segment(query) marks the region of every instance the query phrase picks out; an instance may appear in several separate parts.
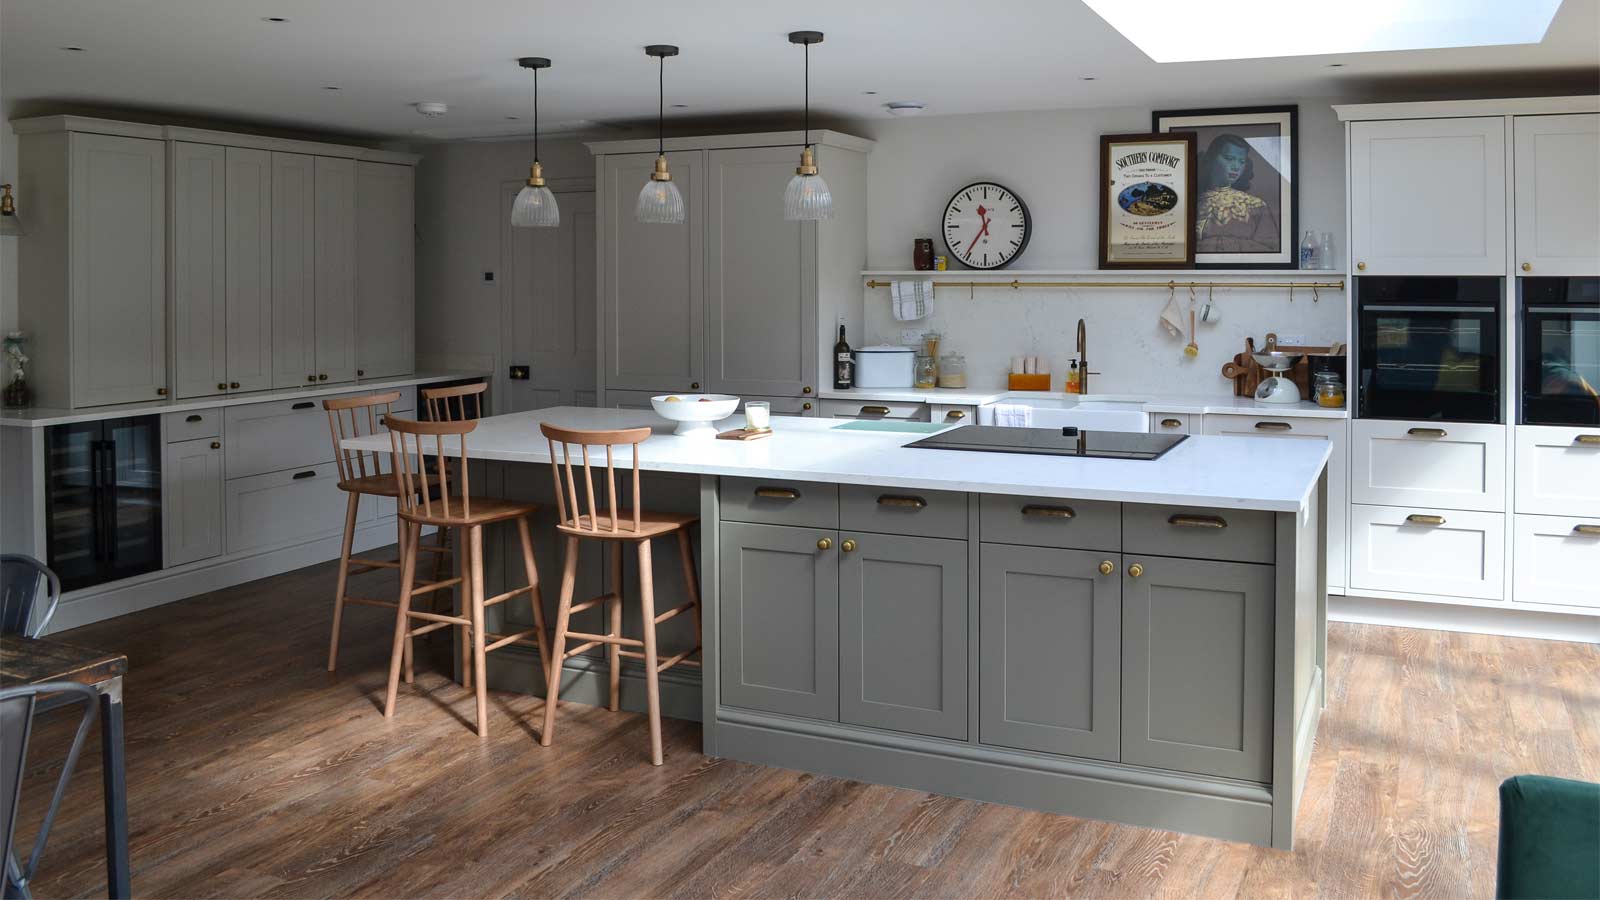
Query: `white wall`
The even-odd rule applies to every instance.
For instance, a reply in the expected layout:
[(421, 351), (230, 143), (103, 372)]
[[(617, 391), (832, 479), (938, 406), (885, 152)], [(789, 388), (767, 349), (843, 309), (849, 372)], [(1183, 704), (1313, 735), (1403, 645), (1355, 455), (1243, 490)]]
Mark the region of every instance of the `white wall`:
[[(899, 343), (901, 327), (938, 330), (946, 336), (942, 349), (965, 353), (973, 387), (1002, 384), (1012, 355), (1035, 354), (1045, 358), (1059, 381), (1074, 354), (1076, 321), (1085, 318), (1096, 393), (1231, 394), (1232, 384), (1220, 375), (1220, 365), (1242, 350), (1245, 335), (1304, 335), (1310, 345), (1348, 339), (1343, 297), (1324, 292), (1315, 304), (1308, 293), (1265, 290), (1217, 292), (1225, 316), (1219, 326), (1200, 326), (1198, 359), (1183, 356), (1184, 339), (1169, 338), (1156, 322), (1167, 295), (1165, 290), (1027, 290), (939, 291), (934, 316), (904, 325), (891, 320), (886, 289), (862, 289), (864, 331), (853, 331), (851, 344)], [(1097, 263), (1099, 135), (1149, 131), (1150, 108), (1123, 108), (994, 114), (876, 121), (845, 129), (879, 141), (869, 159), (868, 268), (910, 269), (913, 238), (934, 237), (937, 254), (945, 252), (937, 230), (944, 206), (956, 189), (978, 179), (993, 179), (1016, 191), (1029, 206), (1034, 228), (1029, 245), (1013, 269), (1094, 269)], [(1303, 99), (1299, 101), (1299, 228), (1335, 233), (1335, 267), (1344, 268), (1344, 133), (1327, 100)]]

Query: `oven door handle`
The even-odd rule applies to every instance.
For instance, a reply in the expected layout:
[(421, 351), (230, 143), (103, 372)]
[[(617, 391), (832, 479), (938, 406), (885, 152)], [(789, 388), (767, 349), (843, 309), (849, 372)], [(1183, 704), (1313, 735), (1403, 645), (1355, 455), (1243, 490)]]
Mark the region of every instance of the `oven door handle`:
[(1493, 314), (1496, 310), (1496, 306), (1489, 304), (1478, 306), (1439, 306), (1370, 304), (1359, 306), (1362, 312), (1376, 311), (1387, 312), (1425, 312)]

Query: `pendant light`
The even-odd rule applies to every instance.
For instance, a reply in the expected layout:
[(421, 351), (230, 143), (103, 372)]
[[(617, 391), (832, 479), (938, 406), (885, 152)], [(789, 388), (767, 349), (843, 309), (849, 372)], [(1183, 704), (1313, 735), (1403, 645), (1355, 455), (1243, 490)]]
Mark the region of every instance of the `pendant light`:
[(534, 150), (530, 176), (514, 201), (511, 213), (511, 224), (516, 227), (557, 227), (560, 223), (559, 209), (554, 195), (545, 184), (538, 152), (538, 71), (552, 66), (550, 59), (541, 57), (525, 57), (519, 59), (519, 65), (534, 72)]
[(685, 209), (681, 195), (671, 178), (664, 152), (663, 123), (664, 117), (664, 58), (678, 55), (679, 47), (671, 45), (650, 45), (645, 48), (647, 55), (656, 58), (661, 66), (658, 81), (658, 155), (650, 178), (639, 194), (636, 210), (636, 219), (642, 223), (665, 224), (682, 224), (685, 219)]
[(831, 193), (816, 165), (813, 147), (809, 139), (809, 47), (823, 41), (823, 33), (818, 31), (795, 31), (788, 34), (789, 42), (805, 47), (805, 83), (804, 144), (799, 165), (784, 194), (784, 219), (792, 221), (803, 221), (829, 219), (834, 214)]

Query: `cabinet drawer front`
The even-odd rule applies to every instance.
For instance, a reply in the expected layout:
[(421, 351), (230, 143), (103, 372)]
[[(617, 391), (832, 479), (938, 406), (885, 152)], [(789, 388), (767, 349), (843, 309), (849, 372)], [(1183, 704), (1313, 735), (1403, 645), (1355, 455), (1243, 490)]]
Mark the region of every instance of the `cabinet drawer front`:
[(735, 412), (743, 414), (745, 403), (752, 401), (764, 401), (770, 403), (770, 414), (777, 415), (817, 417), (817, 400), (804, 397), (761, 396), (744, 396)]
[(1517, 603), (1537, 603), (1600, 610), (1600, 583), (1596, 577), (1600, 570), (1600, 518), (1516, 515), (1514, 519), (1514, 537), (1513, 601)]
[[(984, 544), (981, 549), (979, 682), (979, 739), (983, 744), (1117, 761), (1120, 756), (1121, 642), (1120, 555), (994, 544)], [(1110, 562), (1111, 574), (1101, 574), (1100, 565)]]
[(1593, 515), (1600, 511), (1600, 428), (1578, 428), (1535, 426), (1518, 426), (1515, 430), (1515, 512), (1554, 515)]
[[(337, 466), (330, 462), (298, 469), (227, 480), (225, 489), (227, 525), (226, 542), (228, 553), (264, 549), (297, 543), (341, 532), (348, 494), (337, 488)], [(377, 512), (375, 503), (362, 503), (358, 521), (371, 521)]]
[(720, 486), (721, 518), (725, 520), (834, 529), (839, 525), (839, 489), (837, 485), (783, 480), (722, 477)]
[(1422, 506), (1502, 512), (1505, 508), (1505, 436), (1503, 426), (1486, 424), (1360, 420), (1353, 423), (1351, 500), (1356, 503), (1407, 506)]
[[(283, 400), (226, 408), (223, 412), (223, 431), (227, 444), (226, 468), (229, 479), (310, 466), (333, 461), (334, 452), (327, 414), (321, 405), (324, 399), (360, 396), (366, 393), (389, 393), (385, 390)], [(414, 418), (414, 388), (405, 388), (391, 408), (395, 416)], [(362, 431), (367, 431), (363, 414)]]
[(1329, 418), (1282, 416), (1253, 416), (1225, 414), (1213, 414), (1205, 417), (1203, 431), (1209, 435), (1217, 435), (1319, 438), (1328, 439), (1344, 433), (1346, 420)]
[(208, 409), (164, 414), (166, 430), (166, 442), (172, 443), (203, 438), (213, 438), (221, 434), (222, 409)]
[(931, 405), (930, 421), (946, 424), (977, 424), (977, 406), (968, 405), (936, 404)]
[(855, 550), (841, 553), (839, 566), (840, 720), (853, 724), (961, 740), (967, 738), (967, 546), (964, 541), (845, 532), (840, 539), (856, 541)]
[(1185, 413), (1157, 413), (1149, 413), (1149, 431), (1153, 433), (1184, 434), (1192, 434), (1195, 416)]
[(1232, 510), (1129, 503), (1122, 506), (1123, 546), (1127, 554), (1140, 554), (1272, 564), (1275, 558), (1275, 531), (1273, 514), (1261, 511)]
[(980, 496), (980, 535), (984, 542), (1110, 551), (1119, 551), (1122, 545), (1121, 525), (1122, 519), (1121, 505), (1113, 502), (1052, 499), (985, 494)]
[(967, 494), (960, 492), (934, 491), (915, 489), (879, 488), (856, 485), (840, 486), (839, 505), (839, 527), (888, 534), (897, 534), (964, 539), (967, 535)]
[(1353, 504), (1351, 515), (1351, 588), (1501, 600), (1503, 592), (1504, 517), (1500, 514), (1434, 508), (1390, 507)]
[(822, 400), (822, 416), (834, 418), (879, 419), (899, 419), (913, 421), (930, 421), (930, 411), (928, 405), (923, 403), (867, 400), (832, 400)]

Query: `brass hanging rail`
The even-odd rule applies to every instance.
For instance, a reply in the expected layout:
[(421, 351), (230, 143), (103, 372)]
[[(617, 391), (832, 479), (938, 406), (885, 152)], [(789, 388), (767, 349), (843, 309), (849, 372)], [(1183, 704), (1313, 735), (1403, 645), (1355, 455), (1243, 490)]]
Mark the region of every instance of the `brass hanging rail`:
[[(1341, 290), (1345, 288), (1345, 281), (1259, 282), (1237, 281), (1184, 281), (1170, 280), (1162, 282), (1148, 281), (1024, 281), (1014, 279), (1010, 281), (944, 281), (935, 279), (931, 282), (935, 288), (966, 288), (970, 290), (978, 288), (1132, 288), (1165, 289), (1190, 288), (1200, 289), (1231, 288)], [(870, 288), (885, 288), (891, 286), (891, 281), (868, 279), (865, 285)]]

